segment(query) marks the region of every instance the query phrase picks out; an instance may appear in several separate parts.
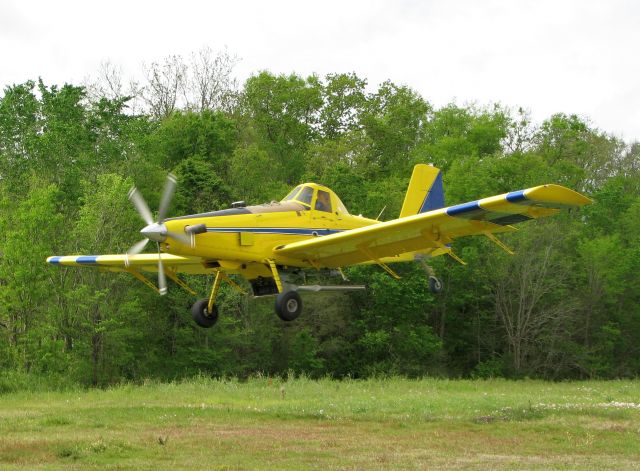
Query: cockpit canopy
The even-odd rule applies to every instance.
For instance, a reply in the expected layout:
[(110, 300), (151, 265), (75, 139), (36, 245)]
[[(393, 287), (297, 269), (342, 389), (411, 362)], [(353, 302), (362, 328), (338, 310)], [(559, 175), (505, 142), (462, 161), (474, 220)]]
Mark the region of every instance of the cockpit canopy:
[(199, 217), (206, 217), (229, 216), (245, 214), (256, 214), (280, 212), (311, 210), (322, 211), (339, 215), (344, 215), (349, 214), (346, 208), (336, 194), (328, 188), (314, 183), (305, 183), (294, 188), (284, 199), (279, 202), (273, 202), (259, 205), (245, 206), (238, 205), (232, 208), (221, 210), (166, 219), (167, 220), (187, 219)]
[(346, 207), (334, 192), (328, 188), (314, 183), (305, 183), (294, 188), (281, 202), (296, 202), (308, 209), (314, 209), (319, 211), (332, 212), (338, 214), (348, 214)]

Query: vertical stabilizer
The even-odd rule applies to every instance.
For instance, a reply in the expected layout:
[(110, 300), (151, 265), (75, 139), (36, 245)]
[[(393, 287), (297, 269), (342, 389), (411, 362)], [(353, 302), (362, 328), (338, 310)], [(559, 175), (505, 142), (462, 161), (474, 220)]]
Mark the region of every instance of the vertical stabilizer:
[(422, 164), (418, 164), (414, 168), (401, 211), (400, 218), (426, 212), (444, 207), (444, 192), (443, 188), (442, 175), (439, 169), (430, 165)]

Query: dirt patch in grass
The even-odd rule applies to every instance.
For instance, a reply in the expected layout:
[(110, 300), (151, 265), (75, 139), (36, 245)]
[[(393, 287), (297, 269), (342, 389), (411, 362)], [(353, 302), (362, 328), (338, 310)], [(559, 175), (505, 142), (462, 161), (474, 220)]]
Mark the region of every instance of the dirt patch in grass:
[(4, 438), (0, 440), (0, 463), (25, 465), (30, 464), (37, 464), (53, 462), (57, 459), (56, 454), (50, 450), (51, 441), (39, 438), (31, 439), (18, 439)]

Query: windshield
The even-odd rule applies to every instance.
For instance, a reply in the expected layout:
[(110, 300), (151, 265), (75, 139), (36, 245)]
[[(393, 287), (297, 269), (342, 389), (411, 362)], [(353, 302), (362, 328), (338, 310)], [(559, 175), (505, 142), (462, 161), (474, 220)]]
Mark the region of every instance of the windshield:
[(294, 188), (282, 201), (288, 201), (293, 200), (299, 191), (301, 187), (302, 186), (298, 186)]
[(346, 208), (343, 203), (337, 195), (335, 195), (337, 206), (337, 211), (342, 214), (349, 214), (348, 210)]
[(311, 205), (311, 202), (313, 194), (313, 188), (312, 188), (308, 186), (304, 186), (297, 197), (296, 196), (296, 200), (300, 202), (309, 206)]

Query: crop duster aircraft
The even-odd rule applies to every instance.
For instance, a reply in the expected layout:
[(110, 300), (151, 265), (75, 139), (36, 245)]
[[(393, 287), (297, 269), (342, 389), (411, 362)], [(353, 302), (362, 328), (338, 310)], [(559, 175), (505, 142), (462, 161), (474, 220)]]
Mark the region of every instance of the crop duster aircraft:
[[(472, 235), (484, 235), (508, 252), (513, 253), (494, 234), (517, 230), (512, 224), (555, 214), (563, 209), (591, 203), (588, 198), (565, 187), (549, 184), (445, 207), (441, 170), (429, 165), (419, 163), (414, 168), (400, 214), (397, 219), (384, 222), (350, 214), (336, 194), (324, 185), (307, 183), (296, 186), (282, 201), (246, 207), (243, 202), (233, 203), (229, 209), (170, 218), (165, 218), (176, 184), (175, 176), (168, 177), (155, 221), (145, 201), (134, 186), (128, 195), (147, 226), (140, 231), (145, 238), (124, 254), (108, 255), (53, 256), (46, 260), (53, 265), (93, 267), (109, 271), (128, 272), (161, 295), (167, 292), (167, 277), (192, 294), (197, 294), (180, 278), (179, 274), (214, 274), (214, 280), (208, 298), (197, 300), (191, 310), (194, 321), (201, 327), (211, 327), (218, 319), (216, 295), (223, 281), (243, 291), (228, 275), (235, 274), (247, 279), (255, 296), (276, 295), (275, 308), (277, 314), (283, 321), (292, 321), (300, 315), (303, 304), (298, 291), (363, 289), (363, 286), (297, 286), (288, 282), (290, 273), (306, 269), (334, 269), (361, 264), (377, 264), (394, 278), (400, 278), (389, 265), (395, 262), (419, 261), (445, 254), (464, 264), (452, 250), (451, 244), (456, 238)], [(442, 285), (429, 266), (425, 265), (429, 274), (429, 286), (432, 292), (441, 291)], [(140, 253), (150, 241), (157, 243), (157, 253)], [(145, 276), (145, 272), (158, 273), (158, 287)]]

